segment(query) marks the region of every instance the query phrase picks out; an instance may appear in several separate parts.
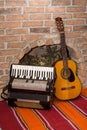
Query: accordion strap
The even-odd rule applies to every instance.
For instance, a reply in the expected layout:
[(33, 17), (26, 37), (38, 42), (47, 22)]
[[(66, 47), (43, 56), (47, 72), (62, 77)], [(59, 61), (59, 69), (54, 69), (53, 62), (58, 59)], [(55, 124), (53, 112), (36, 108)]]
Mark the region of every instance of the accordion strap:
[(8, 93), (5, 92), (8, 90), (9, 85), (8, 85), (4, 87), (1, 94), (1, 98), (5, 100), (8, 100)]
[(1, 94), (1, 98), (5, 100), (8, 100), (8, 92), (7, 92), (11, 83), (12, 83), (13, 79), (14, 78), (10, 78), (10, 80), (8, 84), (4, 87)]

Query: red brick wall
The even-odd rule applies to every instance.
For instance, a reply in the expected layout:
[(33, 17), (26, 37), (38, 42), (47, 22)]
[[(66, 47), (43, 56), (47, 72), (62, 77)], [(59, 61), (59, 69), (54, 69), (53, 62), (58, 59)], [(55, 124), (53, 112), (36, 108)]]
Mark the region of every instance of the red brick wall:
[(19, 60), (24, 54), (20, 51), (27, 52), (23, 49), (27, 50), (26, 45), (29, 44), (27, 45), (32, 44), (32, 45), (30, 45), (30, 49), (33, 45), (33, 42), (31, 42), (39, 39), (44, 35), (49, 34), (58, 33), (57, 29), (56, 28), (55, 21), (54, 19), (59, 16), (63, 18), (65, 27), (65, 31), (67, 44), (72, 45), (78, 50), (75, 54), (82, 58), (81, 59), (80, 63), (78, 67), (80, 70), (79, 74), (83, 85), (85, 88), (87, 85), (87, 57), (87, 5), (87, 0), (37, 0), (0, 0), (0, 85), (1, 87), (7, 83), (8, 82), (8, 78), (10, 65), (13, 61), (13, 59), (16, 59), (18, 55)]

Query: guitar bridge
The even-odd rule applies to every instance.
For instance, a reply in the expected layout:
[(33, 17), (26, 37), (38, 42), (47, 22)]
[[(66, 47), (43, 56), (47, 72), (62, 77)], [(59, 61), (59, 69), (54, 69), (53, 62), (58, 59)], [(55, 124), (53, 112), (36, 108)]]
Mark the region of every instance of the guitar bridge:
[(76, 88), (74, 87), (76, 86), (73, 86), (69, 87), (64, 87), (60, 89), (62, 90), (68, 90)]

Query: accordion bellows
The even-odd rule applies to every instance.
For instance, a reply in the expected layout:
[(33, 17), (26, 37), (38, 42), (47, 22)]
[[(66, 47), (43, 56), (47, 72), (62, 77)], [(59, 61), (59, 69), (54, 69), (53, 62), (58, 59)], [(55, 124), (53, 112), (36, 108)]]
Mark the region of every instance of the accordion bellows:
[(55, 71), (54, 67), (47, 67), (39, 66), (21, 65), (17, 65), (13, 64), (12, 66), (11, 64), (10, 75), (10, 80), (8, 90), (8, 104), (12, 106), (27, 107), (32, 108), (49, 109), (51, 107), (53, 98), (54, 89)]

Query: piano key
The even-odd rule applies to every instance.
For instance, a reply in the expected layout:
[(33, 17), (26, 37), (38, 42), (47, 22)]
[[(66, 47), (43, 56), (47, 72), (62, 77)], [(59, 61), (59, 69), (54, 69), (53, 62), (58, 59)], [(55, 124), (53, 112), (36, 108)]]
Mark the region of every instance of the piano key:
[(13, 69), (11, 75), (13, 77), (15, 77), (16, 69)]
[(19, 78), (20, 74), (20, 69), (18, 69), (17, 72), (17, 78)]
[(37, 71), (35, 69), (34, 75), (34, 79), (37, 79)]
[(33, 71), (31, 69), (29, 72), (30, 79), (32, 79)]
[(20, 78), (23, 78), (23, 66), (21, 66), (20, 71), (21, 69)]
[(17, 69), (13, 69), (15, 70), (15, 78), (17, 78)]

